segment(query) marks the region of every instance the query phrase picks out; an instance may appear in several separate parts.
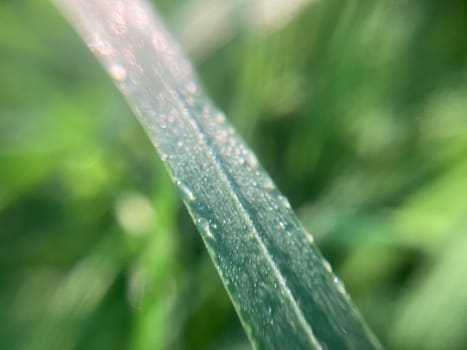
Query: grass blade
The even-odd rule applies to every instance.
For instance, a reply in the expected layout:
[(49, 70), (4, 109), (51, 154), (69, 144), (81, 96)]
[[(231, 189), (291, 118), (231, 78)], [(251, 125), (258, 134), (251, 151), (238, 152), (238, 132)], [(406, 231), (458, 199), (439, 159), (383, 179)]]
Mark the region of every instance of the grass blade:
[(190, 64), (184, 57), (149, 4), (145, 1), (75, 0), (55, 0), (58, 5), (108, 72), (133, 109), (168, 168), (191, 215), (198, 228), (254, 347), (270, 349), (346, 348), (353, 349), (379, 348), (379, 344), (359, 316), (339, 280), (333, 273), (313, 242), (312, 236), (304, 230), (291, 209), (287, 199), (279, 192), (254, 155), (203, 92)]

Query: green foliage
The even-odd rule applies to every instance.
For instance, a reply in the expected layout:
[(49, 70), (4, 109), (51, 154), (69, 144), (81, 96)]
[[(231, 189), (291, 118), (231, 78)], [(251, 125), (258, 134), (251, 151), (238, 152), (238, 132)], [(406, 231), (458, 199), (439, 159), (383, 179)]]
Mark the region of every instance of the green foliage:
[[(168, 169), (201, 235), (254, 348), (269, 349), (275, 348), (314, 349), (330, 348), (371, 349), (381, 347), (357, 314), (340, 280), (332, 272), (329, 263), (324, 260), (314, 243), (312, 235), (306, 232), (294, 214), (287, 199), (279, 192), (254, 155), (202, 90), (191, 65), (182, 55), (152, 8), (144, 1), (123, 1), (112, 4), (102, 1), (57, 1), (58, 5), (108, 72), (137, 115)], [(138, 226), (145, 217), (133, 216), (124, 217), (125, 221)], [(139, 213), (145, 213), (143, 201), (140, 205), (137, 197), (131, 200), (132, 207), (137, 207)], [(125, 205), (117, 207), (124, 213)]]
[[(439, 348), (462, 349), (467, 340), (464, 330), (467, 305), (464, 278), (466, 192), (466, 73), (465, 69), (467, 22), (464, 2), (411, 1), (399, 2), (313, 2), (284, 27), (257, 31), (238, 24), (225, 43), (201, 58), (197, 67), (209, 92), (241, 132), (278, 184), (342, 279), (367, 320), (387, 347), (396, 349)], [(244, 348), (248, 345), (232, 307), (175, 192), (149, 143), (105, 75), (49, 3), (8, 1), (0, 3), (0, 296), (0, 348), (30, 348), (142, 349), (167, 347), (173, 349)], [(180, 3), (166, 2), (165, 11), (176, 33)], [(71, 288), (78, 280), (99, 282), (88, 292)], [(146, 217), (139, 226), (127, 218), (140, 215)]]

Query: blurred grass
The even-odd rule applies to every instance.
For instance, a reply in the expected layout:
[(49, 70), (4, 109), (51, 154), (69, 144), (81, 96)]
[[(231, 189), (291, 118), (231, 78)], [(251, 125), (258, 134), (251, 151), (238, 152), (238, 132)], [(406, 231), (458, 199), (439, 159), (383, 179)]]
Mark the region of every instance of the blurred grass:
[[(223, 28), (228, 35), (213, 46), (200, 41), (188, 45), (206, 88), (258, 154), (338, 272), (366, 318), (388, 349), (464, 349), (467, 342), (467, 286), (465, 281), (467, 206), (467, 5), (462, 1), (321, 1), (309, 3), (281, 26), (252, 26), (247, 3), (238, 1), (234, 25)], [(201, 242), (150, 143), (104, 73), (50, 3), (6, 0), (0, 3), (0, 311), (0, 349), (248, 349), (247, 340)], [(174, 32), (183, 40), (183, 28), (208, 28), (210, 24), (181, 16), (193, 4), (212, 12), (217, 1), (158, 2)]]

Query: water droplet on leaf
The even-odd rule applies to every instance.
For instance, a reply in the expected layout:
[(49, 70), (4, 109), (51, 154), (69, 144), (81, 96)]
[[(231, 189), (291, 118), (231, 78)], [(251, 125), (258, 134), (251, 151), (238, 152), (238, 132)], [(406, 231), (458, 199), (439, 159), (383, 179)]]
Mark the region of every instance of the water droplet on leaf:
[(125, 68), (121, 65), (117, 63), (115, 63), (111, 65), (109, 70), (111, 75), (113, 79), (119, 82), (120, 82), (124, 81), (127, 77), (127, 72)]
[(89, 48), (93, 53), (104, 56), (108, 56), (112, 54), (114, 52), (113, 48), (109, 42), (105, 40), (103, 40), (99, 37), (98, 36), (94, 36), (88, 43)]
[(197, 221), (200, 228), (203, 233), (207, 235), (206, 236), (212, 239), (216, 239), (211, 231), (211, 229), (210, 224), (208, 220), (204, 218), (199, 218)]
[(196, 198), (195, 197), (191, 190), (184, 184), (180, 181), (178, 180), (177, 179), (176, 184), (180, 191), (182, 195), (183, 199), (184, 199), (189, 202), (194, 202)]
[(332, 273), (332, 268), (330, 264), (327, 260), (323, 260), (323, 265), (326, 271), (327, 271), (331, 273)]
[(309, 243), (314, 243), (314, 238), (310, 233), (306, 233), (306, 238)]
[(279, 194), (278, 199), (284, 207), (289, 208), (287, 209), (291, 209), (291, 207), (290, 203), (286, 197), (282, 195), (280, 195)]

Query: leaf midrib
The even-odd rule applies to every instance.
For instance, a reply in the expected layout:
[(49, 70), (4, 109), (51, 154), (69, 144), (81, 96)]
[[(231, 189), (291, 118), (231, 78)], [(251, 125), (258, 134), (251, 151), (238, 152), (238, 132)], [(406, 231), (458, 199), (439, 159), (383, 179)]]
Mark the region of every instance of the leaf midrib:
[[(298, 305), (297, 301), (291, 291), (287, 286), (286, 282), (282, 276), (281, 272), (273, 258), (269, 252), (259, 233), (259, 229), (250, 216), (238, 194), (231, 184), (235, 184), (237, 188), (240, 188), (235, 179), (229, 176), (223, 164), (218, 160), (225, 158), (217, 150), (217, 148), (211, 143), (210, 138), (203, 128), (190, 111), (190, 107), (185, 103), (177, 91), (176, 94), (177, 98), (171, 97), (181, 113), (186, 115), (188, 120), (194, 131), (205, 136), (202, 139), (201, 145), (205, 147), (210, 155), (210, 159), (215, 166), (221, 180), (227, 188), (231, 196), (237, 204), (237, 206), (245, 216), (244, 217), (248, 224), (253, 228), (252, 233), (254, 238), (272, 270), (279, 283), (280, 287), (286, 294), (294, 312), (308, 337), (312, 346), (316, 349), (322, 349), (312, 329)], [(165, 81), (158, 71), (154, 73), (159, 75), (160, 80), (166, 89), (170, 92), (170, 89)]]

